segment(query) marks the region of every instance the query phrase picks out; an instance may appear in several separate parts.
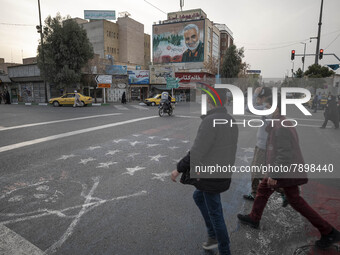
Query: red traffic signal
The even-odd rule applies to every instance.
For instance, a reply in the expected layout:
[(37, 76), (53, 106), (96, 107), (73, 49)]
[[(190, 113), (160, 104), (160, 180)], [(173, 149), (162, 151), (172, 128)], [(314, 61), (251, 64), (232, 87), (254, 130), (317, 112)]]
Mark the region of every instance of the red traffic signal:
[(321, 60), (323, 57), (324, 50), (322, 49), (320, 49), (319, 54), (319, 59)]
[(295, 50), (292, 50), (291, 53), (291, 60), (294, 60), (295, 56)]

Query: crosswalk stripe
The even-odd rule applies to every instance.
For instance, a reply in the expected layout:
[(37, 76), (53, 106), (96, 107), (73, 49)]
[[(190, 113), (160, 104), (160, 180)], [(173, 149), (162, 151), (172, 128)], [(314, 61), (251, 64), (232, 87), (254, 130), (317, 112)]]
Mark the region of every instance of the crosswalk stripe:
[(149, 110), (149, 109), (143, 106), (135, 105), (131, 105), (131, 106), (140, 110)]
[(130, 110), (128, 108), (120, 105), (114, 105), (115, 108), (119, 110)]

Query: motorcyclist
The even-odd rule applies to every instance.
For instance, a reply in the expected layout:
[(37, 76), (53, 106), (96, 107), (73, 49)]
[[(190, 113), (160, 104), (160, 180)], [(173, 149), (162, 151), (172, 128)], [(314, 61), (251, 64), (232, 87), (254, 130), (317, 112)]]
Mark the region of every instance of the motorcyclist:
[(171, 98), (168, 92), (162, 92), (161, 97), (161, 103), (163, 103), (163, 105), (164, 109), (168, 110), (169, 108), (169, 110), (172, 109), (171, 100)]

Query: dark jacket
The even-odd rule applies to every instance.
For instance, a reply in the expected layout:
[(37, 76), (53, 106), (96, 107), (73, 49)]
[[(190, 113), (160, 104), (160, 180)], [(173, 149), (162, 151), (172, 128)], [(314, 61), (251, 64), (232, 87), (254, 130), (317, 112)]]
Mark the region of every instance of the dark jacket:
[[(305, 171), (299, 172), (297, 166), (294, 173), (292, 164), (304, 164), (304, 160), (302, 154), (299, 144), (298, 136), (295, 127), (283, 127), (281, 123), (285, 118), (281, 115), (280, 121), (275, 121), (273, 127), (271, 123), (267, 126), (268, 136), (267, 144), (266, 161), (266, 165), (277, 166), (286, 166), (291, 167), (291, 172), (285, 173), (280, 172), (276, 173), (269, 173), (268, 176), (276, 180), (277, 180), (277, 187), (287, 187), (305, 184), (308, 182), (307, 175)], [(286, 120), (285, 125), (293, 126)]]
[(325, 110), (325, 114), (330, 121), (331, 119), (334, 123), (338, 123), (339, 121), (339, 114), (336, 100), (335, 96), (331, 96), (331, 98), (332, 99), (328, 100), (327, 105)]
[(200, 125), (193, 145), (190, 151), (177, 165), (177, 170), (182, 173), (181, 182), (185, 184), (190, 184), (195, 186), (199, 190), (214, 193), (220, 193), (228, 190), (231, 182), (231, 173), (223, 173), (219, 175), (220, 178), (190, 178), (190, 166), (192, 170), (196, 166), (216, 166), (216, 164), (223, 166), (234, 165), (237, 147), (238, 133), (238, 129), (236, 125), (230, 128), (230, 124), (213, 126), (213, 119), (227, 119), (229, 124), (231, 120), (235, 121), (227, 112), (226, 108), (222, 107), (218, 107), (208, 111), (206, 116), (200, 117), (203, 119)]
[(194, 52), (189, 49), (188, 49), (183, 53), (182, 58), (182, 62), (198, 62), (203, 61), (204, 57), (204, 45), (200, 40), (199, 44)]

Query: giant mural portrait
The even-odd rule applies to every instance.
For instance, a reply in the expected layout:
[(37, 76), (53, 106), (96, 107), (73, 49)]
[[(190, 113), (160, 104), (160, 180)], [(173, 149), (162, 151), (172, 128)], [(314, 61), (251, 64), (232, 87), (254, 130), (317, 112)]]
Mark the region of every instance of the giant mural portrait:
[(153, 27), (153, 62), (156, 64), (169, 63), (192, 62), (204, 62), (204, 20), (199, 20), (197, 21), (193, 21), (174, 23), (155, 25)]

